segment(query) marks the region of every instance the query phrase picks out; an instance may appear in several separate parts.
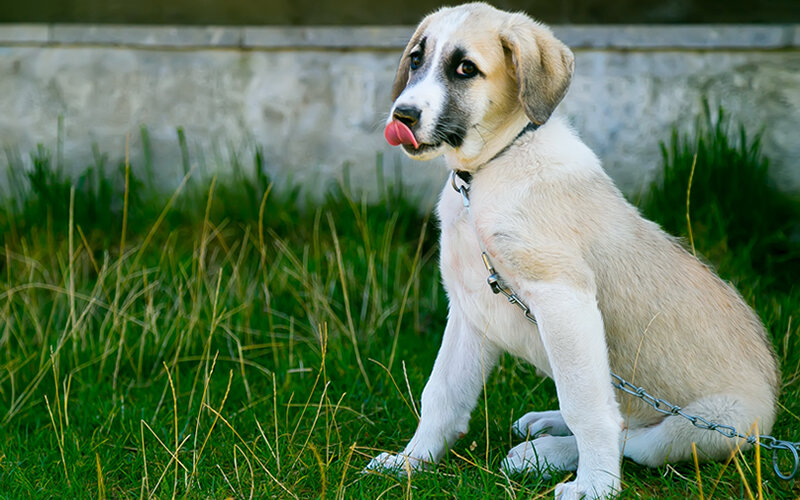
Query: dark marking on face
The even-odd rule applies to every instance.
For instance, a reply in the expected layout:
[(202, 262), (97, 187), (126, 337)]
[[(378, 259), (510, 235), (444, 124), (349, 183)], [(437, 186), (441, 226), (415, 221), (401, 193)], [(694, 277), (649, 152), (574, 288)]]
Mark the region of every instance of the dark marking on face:
[(454, 85), (448, 85), (446, 99), (443, 110), (436, 125), (434, 135), (443, 142), (454, 148), (460, 147), (464, 142), (468, 128), (469, 118), (469, 111), (460, 104), (465, 102), (463, 89), (456, 89)]
[(419, 80), (423, 78), (428, 71), (425, 67), (429, 65), (429, 60), (426, 56), (425, 52), (427, 37), (423, 37), (419, 42), (414, 50), (408, 55), (409, 61), (409, 76), (406, 84), (407, 88), (411, 86)]
[(444, 76), (448, 81), (457, 82), (463, 82), (477, 76), (486, 77), (479, 69), (475, 63), (471, 61), (466, 50), (460, 47), (456, 47), (447, 58), (443, 67)]
[(443, 60), (441, 69), (442, 81), (445, 87), (446, 96), (444, 105), (436, 126), (434, 134), (438, 140), (449, 145), (454, 148), (460, 147), (465, 141), (467, 132), (470, 126), (470, 112), (464, 105), (468, 100), (467, 95), (470, 85), (470, 79), (458, 74), (457, 70), (467, 58), (467, 51), (461, 47), (455, 47), (449, 55)]
[(449, 81), (453, 81), (459, 79), (456, 71), (461, 62), (464, 60), (466, 53), (462, 48), (458, 47), (451, 52), (443, 67), (445, 78)]
[(409, 67), (411, 71), (415, 71), (419, 69), (424, 64), (425, 60), (424, 54), (425, 50), (425, 44), (426, 38), (423, 38), (420, 42), (418, 48), (413, 51), (408, 55), (409, 61)]

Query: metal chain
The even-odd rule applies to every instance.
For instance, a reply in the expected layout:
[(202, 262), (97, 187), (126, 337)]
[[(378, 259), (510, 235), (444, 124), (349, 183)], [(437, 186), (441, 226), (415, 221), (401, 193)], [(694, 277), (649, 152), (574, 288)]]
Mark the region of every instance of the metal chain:
[[(643, 388), (632, 384), (611, 371), (612, 385), (616, 388), (632, 396), (639, 398), (662, 414), (680, 416), (690, 421), (695, 427), (706, 430), (718, 432), (726, 437), (734, 439), (739, 438), (752, 445), (757, 445), (772, 452), (772, 463), (775, 474), (783, 480), (791, 480), (797, 475), (800, 464), (798, 453), (800, 449), (800, 442), (792, 442), (778, 439), (769, 435), (740, 434), (734, 427), (712, 422), (700, 416), (688, 414), (678, 406), (651, 395)], [(787, 475), (780, 470), (779, 457), (780, 451), (788, 451), (793, 462), (791, 470)]]
[[(800, 467), (800, 442), (792, 442), (778, 439), (769, 435), (754, 435), (742, 434), (733, 427), (712, 422), (700, 416), (686, 413), (682, 408), (663, 399), (654, 397), (643, 388), (633, 384), (611, 371), (612, 386), (625, 393), (640, 399), (662, 414), (680, 416), (692, 423), (695, 427), (706, 430), (715, 431), (731, 439), (741, 438), (747, 443), (772, 451), (772, 463), (774, 472), (779, 478), (787, 481), (795, 478)], [(493, 293), (505, 296), (508, 302), (518, 307), (529, 322), (537, 324), (536, 318), (530, 309), (511, 287), (504, 282), (491, 264), (488, 254), (479, 236), (478, 241), (482, 251), (481, 257), (489, 275), (487, 281)], [(451, 171), (451, 186), (461, 195), (464, 206), (471, 218), (469, 195), (469, 189), (467, 185), (457, 186), (454, 175)], [(779, 455), (781, 451), (788, 451), (793, 464), (790, 473), (783, 473), (780, 468)]]

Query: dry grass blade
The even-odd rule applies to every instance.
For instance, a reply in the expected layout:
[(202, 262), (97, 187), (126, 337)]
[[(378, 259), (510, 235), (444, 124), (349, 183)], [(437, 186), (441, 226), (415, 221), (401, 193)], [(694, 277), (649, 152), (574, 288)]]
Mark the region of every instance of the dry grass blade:
[[(191, 437), (191, 435), (187, 435), (178, 445), (174, 451), (169, 448), (158, 436), (155, 432), (146, 422), (142, 421), (147, 428), (157, 440), (168, 454), (170, 458), (149, 495), (148, 498), (153, 498), (166, 475), (169, 471), (174, 460), (176, 469), (180, 466), (185, 472), (189, 472), (188, 468), (177, 458), (178, 453), (183, 446)], [(174, 488), (172, 496), (176, 495)], [(178, 487), (176, 483), (174, 487)]]
[(761, 472), (761, 455), (760, 436), (758, 432), (758, 426), (754, 424), (754, 432), (756, 440), (755, 443), (755, 466), (756, 470), (757, 492), (757, 496), (758, 500), (763, 500), (763, 488)]
[(405, 404), (414, 415), (418, 422), (420, 417), (416, 409), (415, 405), (411, 404), (406, 398), (402, 391), (399, 387), (390, 371), (389, 372), (388, 368), (378, 361), (370, 358), (369, 361), (373, 362), (382, 368), (386, 372), (400, 397)]
[(734, 455), (733, 460), (735, 466), (737, 471), (738, 472), (747, 495), (750, 500), (755, 500), (751, 489), (747, 481), (746, 477), (742, 468), (739, 461), (738, 456)]
[[(190, 472), (188, 468), (178, 459), (176, 452), (167, 445), (164, 442), (158, 435), (150, 426), (148, 423), (141, 419), (141, 422), (150, 432), (157, 441), (167, 453), (170, 457), (169, 463), (165, 469), (166, 470), (172, 465), (172, 461), (176, 461), (176, 467), (179, 466), (186, 472)], [(182, 446), (191, 435), (187, 435), (183, 440), (176, 449)]]
[(59, 433), (58, 430), (49, 401), (46, 395), (44, 397), (49, 416), (55, 433), (56, 433), (56, 439), (58, 446), (65, 477), (68, 485), (70, 484), (70, 480), (66, 464), (64, 453), (63, 433)]
[(207, 408), (213, 413), (218, 416), (233, 433), (263, 470), (270, 478), (274, 482), (283, 490), (293, 498), (298, 499), (298, 496), (290, 490), (272, 474), (262, 461), (257, 456), (252, 449), (248, 446), (246, 442), (239, 434), (232, 425), (213, 408), (206, 404), (204, 406)]
[[(196, 477), (198, 464), (203, 455), (203, 452), (218, 421), (218, 417), (215, 416), (199, 450), (194, 457), (193, 462), (192, 469), (189, 480), (189, 484), (192, 485), (192, 480)], [(210, 371), (204, 385), (203, 394), (201, 398), (201, 406), (196, 421), (195, 436), (199, 430), (199, 424), (202, 411), (202, 405), (207, 402), (207, 390), (210, 379), (213, 374), (217, 359), (218, 352), (214, 358)], [(233, 372), (230, 370), (227, 386), (219, 410), (223, 409), (227, 400), (233, 377)]]
[[(248, 497), (250, 499), (254, 498), (255, 488), (255, 479), (254, 470), (252, 464), (250, 460), (247, 456), (238, 446), (239, 445), (234, 445), (234, 463), (237, 463), (235, 458), (237, 451), (241, 454), (247, 464), (250, 478), (250, 493)], [(239, 481), (238, 465), (236, 469), (237, 477), (237, 482), (239, 482), (239, 486), (241, 490), (241, 483)]]
[(95, 452), (96, 462), (97, 477), (98, 493), (98, 499), (103, 500), (106, 498), (106, 491), (104, 478), (101, 464), (99, 454)]
[(312, 435), (316, 427), (321, 411), (323, 407), (323, 402), (326, 398), (328, 389), (330, 385), (330, 382), (326, 382), (321, 396), (318, 404), (314, 419), (303, 444), (295, 460), (292, 464), (291, 468), (293, 469), (301, 458), (306, 446), (313, 445), (310, 441)]
[(693, 441), (692, 444), (692, 453), (696, 474), (698, 489), (701, 500), (705, 500), (702, 484), (700, 471), (697, 452), (696, 445)]
[[(173, 423), (175, 447), (175, 456), (174, 481), (172, 498), (173, 496), (174, 499), (177, 493), (178, 477), (178, 465), (180, 462), (177, 456), (179, 448), (178, 412), (177, 407), (177, 397), (175, 388), (170, 371), (165, 363), (163, 363), (166, 372), (173, 401)], [(184, 465), (184, 470), (187, 470)]]
[(394, 362), (399, 336), (408, 298), (412, 285), (417, 279), (419, 270), (419, 266), (424, 242), (428, 224), (428, 217), (426, 216), (422, 224), (417, 245), (411, 267), (411, 272), (405, 287), (400, 304), (400, 309), (397, 316), (397, 321), (393, 338), (391, 351), (389, 357), (388, 370), (391, 370)]
[(328, 222), (334, 245), (337, 267), (342, 288), (343, 293), (348, 330), (353, 347), (359, 369), (366, 385), (369, 389), (373, 388), (362, 363), (353, 320), (350, 308), (348, 286), (344, 269), (342, 253), (332, 213), (328, 212)]
[[(408, 393), (410, 402), (412, 406), (412, 409), (418, 421), (421, 417), (417, 408), (411, 387), (409, 379), (405, 361), (402, 361), (402, 364), (404, 379)], [(387, 367), (387, 371), (389, 370)]]
[(143, 472), (140, 493), (140, 498), (145, 498), (145, 492), (147, 498), (151, 498), (151, 493), (149, 485), (149, 478), (147, 462), (146, 446), (144, 436), (144, 427), (146, 424), (144, 420), (140, 420), (140, 440), (142, 453), (143, 467)]
[(336, 500), (345, 500), (345, 490), (344, 483), (347, 476), (348, 468), (353, 454), (357, 444), (354, 442), (349, 448), (343, 464), (341, 478), (337, 489)]
[(688, 183), (686, 194), (686, 215), (687, 229), (692, 252), (696, 257), (696, 252), (694, 240), (692, 231), (692, 227), (690, 213), (690, 198), (693, 179), (697, 162), (697, 153), (695, 152), (693, 159), (690, 173)]
[(317, 447), (312, 444), (314, 443), (308, 443), (308, 446), (312, 453), (317, 464), (319, 471), (321, 482), (319, 497), (324, 500), (326, 498), (327, 490), (327, 475), (326, 473), (327, 469), (326, 465), (321, 456)]

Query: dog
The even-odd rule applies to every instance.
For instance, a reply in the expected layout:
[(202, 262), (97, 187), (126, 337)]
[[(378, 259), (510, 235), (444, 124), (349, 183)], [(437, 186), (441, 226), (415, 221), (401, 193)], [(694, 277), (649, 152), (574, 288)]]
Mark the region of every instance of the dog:
[[(744, 431), (769, 432), (774, 422), (779, 375), (770, 341), (760, 320), (735, 290), (625, 200), (601, 166), (600, 161), (567, 124), (552, 113), (567, 92), (574, 68), (574, 54), (545, 26), (520, 13), (507, 13), (480, 2), (435, 11), (420, 23), (402, 55), (392, 90), (393, 102), (384, 137), (414, 159), (427, 160), (441, 156), (456, 175), (443, 187), (436, 211), (441, 224), (441, 272), (449, 301), (448, 319), (436, 361), (422, 395), (422, 414), (417, 430), (402, 453), (377, 455), (366, 468), (408, 473), (431, 466), (464, 434), (486, 377), (503, 351), (528, 361), (555, 381), (560, 409), (528, 413), (514, 423), (514, 431), (526, 440), (511, 449), (502, 466), (509, 472), (577, 471), (574, 480), (557, 485), (554, 496), (561, 499), (600, 498), (619, 494), (621, 456), (650, 467), (691, 459), (693, 442), (701, 460), (724, 460), (742, 442), (694, 426), (682, 416), (661, 414), (646, 403), (613, 389), (610, 370), (691, 414)], [(537, 323), (529, 322), (516, 305), (493, 294), (486, 284), (487, 270), (481, 258), (482, 249), (504, 283), (528, 306)], [(461, 189), (468, 190), (469, 210), (465, 207)]]

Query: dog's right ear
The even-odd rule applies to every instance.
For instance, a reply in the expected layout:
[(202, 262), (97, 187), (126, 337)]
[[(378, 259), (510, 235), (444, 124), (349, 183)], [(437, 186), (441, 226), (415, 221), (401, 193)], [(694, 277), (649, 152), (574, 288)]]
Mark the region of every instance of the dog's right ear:
[(523, 14), (514, 14), (501, 32), (501, 42), (505, 50), (510, 53), (511, 61), (519, 89), (519, 100), (530, 120), (537, 125), (543, 124), (550, 116), (567, 92), (574, 68), (574, 57), (572, 51), (552, 34), (548, 28), (534, 21)]
[(430, 21), (430, 15), (423, 20), (414, 33), (404, 51), (397, 70), (392, 88), (391, 95), (392, 102), (396, 100), (405, 88), (409, 80), (410, 62), (409, 55), (411, 51), (420, 41)]

